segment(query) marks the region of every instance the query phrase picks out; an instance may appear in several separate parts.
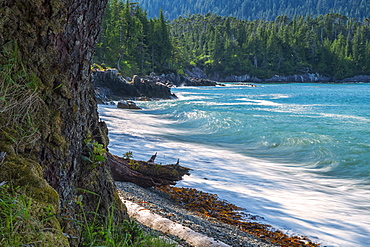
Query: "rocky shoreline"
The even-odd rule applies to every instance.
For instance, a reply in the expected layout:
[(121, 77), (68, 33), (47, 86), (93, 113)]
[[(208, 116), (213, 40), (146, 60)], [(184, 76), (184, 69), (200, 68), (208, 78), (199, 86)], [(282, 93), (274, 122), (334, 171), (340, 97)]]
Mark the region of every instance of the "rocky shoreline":
[(135, 76), (129, 81), (122, 77), (118, 72), (118, 70), (112, 69), (105, 70), (93, 70), (91, 75), (96, 98), (99, 103), (104, 103), (109, 102), (113, 100), (132, 99), (138, 100), (161, 99), (167, 99), (176, 98), (176, 95), (172, 94), (169, 86), (162, 82), (150, 80), (146, 78), (142, 78)]
[[(116, 187), (121, 198), (128, 201), (136, 203), (145, 208), (174, 222), (178, 223), (195, 231), (196, 232), (222, 242), (230, 246), (241, 247), (275, 247), (276, 245), (255, 237), (241, 230), (237, 227), (223, 223), (211, 218), (207, 218), (185, 209), (168, 199), (166, 195), (153, 188), (145, 189), (132, 183), (124, 182), (116, 182)], [(181, 246), (194, 246), (173, 235), (164, 234), (165, 236), (177, 242)]]
[(93, 70), (91, 75), (95, 93), (98, 103), (106, 103), (115, 100), (142, 100), (173, 99), (178, 97), (175, 94), (171, 93), (171, 87), (178, 86), (213, 86), (222, 85), (217, 82), (212, 80), (193, 77), (188, 77), (176, 74), (163, 75), (158, 76), (153, 73), (148, 76), (142, 77), (142, 78), (136, 75), (132, 78), (123, 78), (116, 69), (107, 69), (105, 70)]
[(247, 74), (239, 76), (232, 75), (226, 77), (214, 76), (208, 77), (203, 71), (198, 68), (194, 68), (185, 72), (190, 76), (198, 78), (214, 80), (220, 82), (237, 82), (260, 83), (370, 83), (370, 75), (359, 75), (347, 78), (341, 79), (337, 79), (332, 76), (327, 76), (316, 73), (310, 73), (308, 72), (299, 74), (284, 76), (279, 75), (275, 75), (270, 78), (260, 78)]
[[(195, 232), (216, 240), (220, 241), (221, 245), (193, 245), (173, 235), (164, 233), (157, 233), (178, 242), (181, 246), (246, 246), (265, 247), (280, 246), (266, 240), (265, 234), (261, 239), (241, 230), (241, 226), (236, 226), (230, 225), (209, 217), (205, 217), (193, 212), (187, 210), (169, 199), (168, 195), (160, 191), (153, 188), (145, 189), (134, 184), (126, 182), (116, 182), (116, 186), (122, 201), (129, 207), (130, 203), (136, 203), (144, 208), (139, 210), (149, 210), (165, 218), (190, 229)], [(133, 78), (125, 79), (119, 75), (118, 70), (98, 70), (93, 72), (92, 76), (97, 99), (99, 103), (106, 103), (115, 100), (123, 100), (118, 103), (118, 108), (133, 109), (138, 109), (132, 100), (174, 99), (177, 96), (171, 93), (170, 88), (175, 85), (174, 82), (186, 81), (190, 82), (184, 86), (214, 86), (221, 85), (216, 82), (211, 80), (193, 77), (186, 78), (182, 78), (178, 75), (167, 75), (157, 76), (153, 74), (147, 77), (134, 76)], [(256, 85), (244, 82), (240, 82), (240, 84), (252, 87)], [(317, 246), (312, 243), (312, 245), (301, 244), (293, 246)], [(304, 242), (307, 240), (298, 238), (293, 241)], [(308, 239), (306, 244), (311, 244)]]
[[(295, 247), (316, 247), (321, 246), (304, 236), (290, 236), (269, 226), (256, 222), (256, 216), (245, 214), (236, 210), (240, 210), (239, 208), (219, 198), (214, 194), (210, 194), (190, 188), (167, 187), (144, 188), (132, 183), (116, 181), (116, 185), (120, 199), (126, 205), (127, 211), (131, 219), (134, 219), (143, 224), (143, 227), (153, 230), (159, 230), (156, 234), (176, 242), (178, 246), (221, 247), (233, 246), (262, 247), (284, 246)], [(211, 209), (211, 215), (204, 211), (206, 208)], [(237, 215), (245, 215), (237, 221)], [(169, 191), (174, 191), (174, 194)], [(234, 219), (232, 215), (236, 216)]]
[[(338, 83), (336, 84), (345, 83), (370, 83), (370, 76), (365, 75), (361, 75), (343, 79), (337, 79), (333, 77), (325, 76), (317, 74), (309, 73), (304, 74), (283, 76), (276, 75), (270, 78), (262, 79), (256, 77), (252, 77), (248, 74), (241, 76), (231, 76), (224, 78), (219, 78), (218, 81), (223, 82), (238, 82), (259, 83)], [(216, 77), (212, 79), (217, 79)]]
[[(173, 73), (169, 74), (157, 75), (152, 73), (148, 76), (140, 77), (136, 75), (132, 78), (123, 78), (116, 69), (93, 70), (91, 75), (97, 101), (101, 104), (107, 104), (108, 102), (122, 100), (135, 100), (140, 101), (166, 99), (174, 99), (178, 97), (171, 92), (171, 87), (186, 86), (224, 86), (223, 82), (237, 82), (243, 85), (255, 87), (254, 83), (366, 83), (370, 82), (370, 76), (366, 75), (361, 75), (341, 80), (338, 80), (332, 77), (323, 76), (318, 74), (313, 74), (307, 73), (299, 75), (282, 76), (276, 75), (270, 78), (262, 79), (256, 77), (252, 77), (247, 74), (242, 76), (230, 76), (225, 78), (213, 77), (208, 77), (203, 71), (198, 68), (194, 68), (190, 71), (186, 71), (187, 76)], [(138, 109), (135, 107), (131, 108), (127, 106), (127, 109)]]

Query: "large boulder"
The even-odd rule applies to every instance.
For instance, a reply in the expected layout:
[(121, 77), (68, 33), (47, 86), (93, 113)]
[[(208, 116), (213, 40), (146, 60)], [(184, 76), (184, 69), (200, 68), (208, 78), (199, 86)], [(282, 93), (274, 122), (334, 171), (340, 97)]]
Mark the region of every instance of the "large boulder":
[(214, 86), (219, 85), (218, 82), (214, 81), (214, 80), (198, 78), (196, 77), (190, 77), (186, 84), (186, 86)]
[(136, 89), (140, 92), (141, 96), (145, 96), (149, 98), (153, 98), (166, 99), (176, 98), (176, 96), (175, 95), (171, 93), (171, 91), (170, 87), (160, 81), (158, 81), (149, 77), (143, 78), (141, 78), (136, 75), (132, 78), (132, 83)]
[(142, 109), (136, 105), (133, 101), (127, 100), (126, 101), (124, 100), (120, 101), (119, 101), (117, 105), (117, 108), (124, 109)]

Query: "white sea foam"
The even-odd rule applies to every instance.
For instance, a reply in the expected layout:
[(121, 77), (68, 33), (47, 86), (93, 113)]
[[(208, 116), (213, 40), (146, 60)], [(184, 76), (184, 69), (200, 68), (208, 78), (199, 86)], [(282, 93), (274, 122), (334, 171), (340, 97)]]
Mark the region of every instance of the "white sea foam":
[(192, 168), (191, 176), (186, 176), (179, 186), (193, 187), (211, 193), (217, 193), (221, 198), (244, 208), (248, 213), (260, 215), (265, 219), (262, 223), (267, 223), (293, 234), (303, 234), (327, 246), (366, 247), (370, 241), (369, 193), (370, 187), (354, 180), (338, 179), (330, 179), (313, 173), (306, 167), (293, 164), (284, 164), (269, 162), (265, 160), (253, 158), (220, 148), (201, 145), (196, 143), (178, 142), (168, 136), (187, 133), (167, 127), (174, 121), (137, 111), (120, 110), (109, 106), (103, 106), (99, 109), (101, 118), (107, 122), (110, 134), (110, 152), (119, 155), (131, 150), (136, 159), (146, 160), (154, 153), (158, 151), (157, 162), (165, 164), (174, 163), (180, 157), (180, 164)]
[(240, 99), (236, 99), (240, 101), (245, 101), (245, 103), (250, 105), (267, 106), (280, 106), (284, 104), (274, 102), (272, 101), (266, 100), (262, 100), (246, 98), (238, 98)]
[(334, 114), (324, 113), (320, 113), (320, 117), (325, 117), (338, 119), (343, 120), (350, 120), (355, 121), (353, 122), (359, 121), (363, 122), (368, 123), (370, 122), (370, 118), (361, 117), (357, 116), (341, 114)]

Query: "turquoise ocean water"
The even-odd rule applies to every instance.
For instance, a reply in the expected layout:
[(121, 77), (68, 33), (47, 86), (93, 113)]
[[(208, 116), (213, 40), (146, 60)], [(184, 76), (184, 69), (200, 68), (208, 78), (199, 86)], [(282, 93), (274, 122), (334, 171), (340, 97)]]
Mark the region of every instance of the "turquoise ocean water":
[(99, 106), (100, 117), (107, 122), (110, 133), (110, 152), (120, 155), (131, 150), (135, 158), (145, 160), (158, 151), (157, 163), (175, 163), (178, 157), (182, 165), (192, 168), (192, 175), (187, 177), (177, 185), (187, 187), (193, 187), (207, 192), (216, 193), (221, 197), (245, 209), (247, 213), (259, 215), (261, 223), (267, 223), (290, 234), (302, 234), (325, 246), (370, 246), (370, 84), (261, 84), (254, 88), (241, 85), (228, 84), (224, 87), (183, 87), (171, 89), (179, 98), (175, 100), (144, 102), (136, 102), (144, 110), (138, 111), (119, 110), (113, 106)]

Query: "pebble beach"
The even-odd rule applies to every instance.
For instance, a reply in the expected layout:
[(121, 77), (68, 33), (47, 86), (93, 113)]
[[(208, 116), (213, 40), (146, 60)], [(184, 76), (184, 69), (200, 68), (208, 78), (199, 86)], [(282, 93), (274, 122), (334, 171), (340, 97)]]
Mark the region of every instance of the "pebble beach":
[[(277, 246), (255, 237), (247, 233), (242, 231), (235, 226), (228, 225), (211, 218), (207, 218), (182, 208), (181, 205), (170, 200), (167, 195), (153, 188), (143, 188), (132, 183), (124, 182), (116, 182), (116, 186), (119, 194), (123, 202), (128, 201), (137, 204), (146, 209), (165, 218), (189, 228), (198, 233), (221, 242), (223, 244), (213, 246), (227, 246), (260, 247), (270, 247)], [(181, 246), (195, 246), (174, 235), (165, 234), (166, 237), (176, 242)]]

